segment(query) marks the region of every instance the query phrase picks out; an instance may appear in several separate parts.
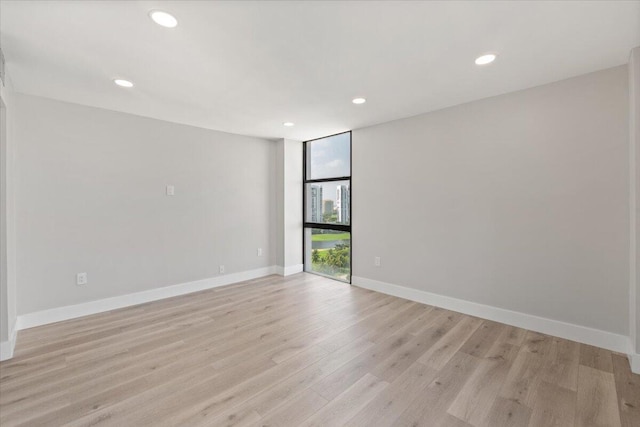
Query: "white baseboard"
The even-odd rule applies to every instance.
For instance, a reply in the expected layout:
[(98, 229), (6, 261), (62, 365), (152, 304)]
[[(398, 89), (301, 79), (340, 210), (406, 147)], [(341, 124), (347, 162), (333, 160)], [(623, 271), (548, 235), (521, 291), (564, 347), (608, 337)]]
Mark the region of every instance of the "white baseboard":
[(636, 353), (629, 353), (628, 355), (628, 359), (630, 364), (631, 370), (633, 373), (640, 374), (640, 354)]
[(11, 359), (13, 357), (17, 334), (17, 330), (14, 328), (10, 336), (9, 340), (0, 342), (0, 361)]
[(276, 271), (278, 275), (284, 276), (288, 276), (294, 274), (296, 274), (302, 272), (304, 268), (303, 264), (297, 264), (299, 265), (287, 266), (289, 267), (276, 266)]
[(267, 267), (190, 282), (119, 296), (73, 305), (35, 312), (18, 316), (16, 324), (16, 330), (20, 330), (113, 310), (190, 293), (227, 285), (270, 275), (276, 273), (276, 266)]
[(443, 308), (462, 313), (542, 333), (623, 353), (628, 354), (630, 350), (630, 341), (627, 336), (573, 324), (477, 303), (383, 282), (356, 276), (352, 276), (352, 284), (356, 286), (414, 301)]

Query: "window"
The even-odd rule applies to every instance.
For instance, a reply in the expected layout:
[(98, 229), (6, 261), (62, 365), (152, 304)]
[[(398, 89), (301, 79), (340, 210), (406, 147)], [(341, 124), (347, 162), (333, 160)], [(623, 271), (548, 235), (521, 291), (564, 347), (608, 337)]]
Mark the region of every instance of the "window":
[(350, 283), (351, 276), (351, 131), (340, 134), (304, 142), (304, 237), (303, 242), (305, 271), (330, 277)]

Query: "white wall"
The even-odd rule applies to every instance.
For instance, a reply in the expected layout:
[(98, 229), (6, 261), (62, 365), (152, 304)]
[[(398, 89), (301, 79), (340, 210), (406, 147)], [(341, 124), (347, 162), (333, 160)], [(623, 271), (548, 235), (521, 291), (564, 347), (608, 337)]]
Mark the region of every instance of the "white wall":
[(277, 253), (276, 258), (279, 274), (288, 275), (302, 271), (302, 187), (303, 151), (301, 142), (287, 139), (281, 139), (276, 142), (276, 176), (277, 188), (276, 192), (277, 212)]
[[(629, 213), (628, 204), (628, 79), (626, 65), (535, 88), (353, 131), (353, 180), (356, 191), (353, 204), (354, 276), (365, 278), (628, 336)], [(381, 256), (382, 267), (374, 267), (374, 256)]]
[[(227, 274), (275, 265), (272, 225), (276, 222), (273, 191), (275, 143), (266, 140), (207, 130), (31, 96), (17, 95), (15, 99), (17, 151), (17, 233), (18, 315), (217, 276), (219, 264), (225, 265)], [(85, 286), (76, 286), (77, 272), (88, 272), (89, 283)], [(165, 185), (175, 185), (176, 195), (165, 196)], [(258, 258), (256, 250), (263, 247), (264, 255)]]
[(8, 69), (4, 86), (0, 85), (0, 101), (3, 105), (4, 120), (1, 125), (0, 132), (3, 136), (0, 161), (2, 165), (1, 178), (0, 228), (0, 329), (0, 361), (12, 357), (15, 340), (16, 308), (15, 235), (15, 210), (14, 195), (15, 169), (14, 158), (15, 148), (14, 123), (13, 92)]
[(9, 340), (9, 328), (7, 302), (8, 304), (7, 291), (8, 284), (7, 271), (7, 226), (6, 215), (7, 199), (6, 195), (7, 191), (7, 161), (6, 106), (4, 100), (0, 97), (0, 342), (5, 342)]
[(632, 368), (636, 373), (640, 373), (640, 263), (639, 259), (640, 251), (640, 46), (631, 51), (629, 65), (629, 110), (630, 126), (629, 153), (631, 171), (630, 176), (630, 226), (631, 230), (630, 255), (630, 279), (629, 283), (630, 289), (629, 295), (630, 305), (630, 333), (632, 344)]

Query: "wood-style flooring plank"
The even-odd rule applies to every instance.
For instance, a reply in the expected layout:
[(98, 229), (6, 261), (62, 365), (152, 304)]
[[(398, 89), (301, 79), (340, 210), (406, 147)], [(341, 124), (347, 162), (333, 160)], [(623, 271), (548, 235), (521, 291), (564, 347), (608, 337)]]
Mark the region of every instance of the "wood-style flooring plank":
[(506, 328), (506, 326), (496, 322), (485, 320), (481, 324), (475, 331), (470, 338), (466, 340), (459, 350), (473, 356), (482, 357), (487, 353), (489, 349), (500, 335)]
[(612, 373), (592, 368), (588, 366), (580, 365), (578, 376), (578, 385), (576, 409), (577, 416), (575, 426), (580, 427), (618, 427), (621, 425), (614, 377)]
[(284, 404), (276, 411), (269, 416), (261, 420), (260, 424), (264, 427), (278, 427), (299, 426), (312, 415), (317, 412), (329, 402), (311, 389), (306, 389), (298, 394)]
[(447, 411), (470, 377), (480, 364), (481, 359), (458, 351), (442, 369), (430, 384), (423, 390), (415, 395), (408, 407), (392, 425), (397, 426), (425, 427), (438, 425), (451, 416)]
[(611, 352), (603, 349), (585, 344), (580, 344), (580, 365), (588, 366), (589, 367), (611, 373), (613, 372), (613, 367), (611, 355)]
[(615, 354), (612, 354), (613, 369), (617, 395), (618, 401), (618, 405), (622, 427), (631, 427), (640, 425), (640, 375), (632, 374), (627, 357)]
[[(507, 399), (498, 396), (482, 421), (476, 421), (475, 426), (482, 427), (528, 427), (531, 416), (531, 409), (526, 406), (511, 399)], [(546, 424), (540, 424), (540, 426), (546, 426)]]
[(310, 427), (335, 426), (344, 425), (376, 396), (387, 387), (387, 383), (368, 373), (360, 379), (335, 399), (331, 401), (303, 423), (302, 422), (301, 427)]
[(348, 425), (352, 427), (368, 427), (374, 425), (391, 425), (395, 420), (399, 418), (409, 405), (414, 397), (428, 386), (436, 375), (437, 371), (420, 363), (413, 363), (409, 368), (388, 387), (352, 418), (348, 421)]
[(576, 403), (577, 395), (576, 391), (570, 390), (549, 382), (543, 381), (539, 385), (536, 398), (533, 407), (530, 425), (531, 427), (540, 426), (556, 427), (573, 426), (575, 421), (576, 411)]
[(434, 369), (438, 370), (442, 368), (477, 329), (482, 323), (481, 319), (470, 317), (465, 317), (445, 334), (437, 343), (430, 348), (420, 357), (419, 361), (424, 364)]
[(479, 360), (478, 366), (475, 370), (469, 377), (464, 387), (446, 411), (450, 414), (466, 422), (470, 423), (474, 420), (484, 420), (487, 416), (492, 405), (496, 399), (505, 380), (513, 362), (513, 355), (508, 359), (486, 358)]
[(640, 376), (631, 373), (626, 357), (610, 351), (374, 292), (306, 273), (285, 277), (271, 276), (77, 319), (20, 331), (14, 358), (0, 363), (0, 426), (155, 426), (225, 427), (322, 425), (329, 426), (495, 427), (506, 426), (640, 426)]

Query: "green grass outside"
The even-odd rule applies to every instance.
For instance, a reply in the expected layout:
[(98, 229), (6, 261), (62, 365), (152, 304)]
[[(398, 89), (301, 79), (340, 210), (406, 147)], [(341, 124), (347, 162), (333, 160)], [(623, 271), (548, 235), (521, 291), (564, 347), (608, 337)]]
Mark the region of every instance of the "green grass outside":
[(337, 234), (313, 234), (312, 237), (312, 241), (325, 241), (346, 240), (350, 240), (350, 233), (341, 233)]

